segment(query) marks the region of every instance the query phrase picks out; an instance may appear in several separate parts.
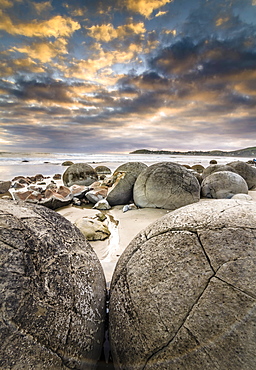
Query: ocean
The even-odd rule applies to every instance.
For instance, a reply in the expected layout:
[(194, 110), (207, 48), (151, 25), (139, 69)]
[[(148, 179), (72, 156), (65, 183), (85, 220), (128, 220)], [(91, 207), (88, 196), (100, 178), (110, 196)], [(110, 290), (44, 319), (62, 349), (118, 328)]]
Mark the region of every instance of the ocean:
[(57, 173), (61, 174), (65, 171), (66, 167), (61, 165), (63, 162), (69, 160), (75, 163), (81, 162), (90, 164), (93, 168), (99, 165), (106, 165), (113, 171), (120, 165), (127, 162), (142, 162), (148, 165), (159, 162), (173, 162), (181, 164), (186, 164), (191, 166), (197, 164), (207, 167), (209, 164), (210, 160), (215, 159), (220, 164), (226, 164), (232, 161), (240, 160), (246, 162), (253, 158), (241, 157), (195, 156), (179, 155), (131, 154), (97, 154), (75, 153), (32, 153), (18, 152), (14, 153), (8, 152), (0, 152), (0, 181), (12, 180), (16, 176), (33, 176), (40, 173), (45, 176), (51, 176)]

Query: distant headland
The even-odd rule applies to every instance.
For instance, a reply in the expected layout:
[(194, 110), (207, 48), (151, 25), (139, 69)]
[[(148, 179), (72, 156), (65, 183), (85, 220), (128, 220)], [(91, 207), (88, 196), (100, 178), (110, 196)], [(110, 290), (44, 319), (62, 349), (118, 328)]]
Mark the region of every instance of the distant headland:
[(240, 157), (238, 156), (245, 157), (256, 157), (256, 147), (248, 147), (250, 148), (246, 148), (233, 151), (223, 151), (219, 150), (203, 151), (189, 151), (183, 152), (179, 151), (157, 150), (139, 149), (131, 152), (128, 154), (158, 154), (173, 155), (177, 155), (204, 156), (221, 156)]

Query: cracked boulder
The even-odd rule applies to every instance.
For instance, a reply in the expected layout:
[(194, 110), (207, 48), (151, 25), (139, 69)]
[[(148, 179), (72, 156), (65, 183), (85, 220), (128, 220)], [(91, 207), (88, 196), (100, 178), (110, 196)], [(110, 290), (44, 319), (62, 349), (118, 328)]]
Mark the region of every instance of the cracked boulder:
[(1, 334), (0, 359), (0, 369), (24, 369), (28, 370), (41, 369), (49, 370), (80, 369), (94, 369), (101, 352), (102, 340), (104, 335), (105, 301), (105, 280), (99, 260), (91, 247), (79, 230), (63, 217), (55, 212), (44, 207), (10, 201), (0, 200), (0, 239), (1, 261), (0, 269), (1, 281), (0, 297), (1, 307), (0, 330)]
[(110, 336), (115, 369), (135, 370), (210, 370), (214, 369), (255, 370), (256, 347), (255, 327), (256, 313), (256, 203), (252, 201), (228, 200), (213, 200), (211, 201), (189, 205), (165, 215), (136, 236), (123, 253), (118, 262), (111, 283), (110, 310)]
[(134, 184), (136, 180), (140, 173), (147, 169), (147, 165), (143, 163), (139, 162), (127, 162), (127, 163), (120, 165), (115, 171), (113, 175), (111, 180), (113, 183), (108, 192), (107, 198), (106, 198), (110, 206), (126, 204), (133, 199), (133, 190)]
[(182, 165), (170, 162), (161, 162), (150, 166), (139, 175), (134, 185), (133, 194), (134, 202), (138, 207), (142, 207), (171, 209), (171, 210), (193, 203), (200, 201), (200, 186), (198, 181), (194, 175)]
[(243, 177), (236, 173), (228, 171), (221, 171), (219, 172), (214, 172), (208, 176), (202, 181), (201, 186), (201, 193), (203, 197), (219, 199), (232, 198), (236, 194), (241, 194), (239, 193), (248, 194), (248, 187), (246, 182)]
[(98, 175), (96, 171), (88, 164), (84, 163), (77, 163), (70, 166), (69, 166), (63, 174), (62, 178), (64, 185), (69, 187), (75, 184), (78, 185), (87, 186), (98, 180)]

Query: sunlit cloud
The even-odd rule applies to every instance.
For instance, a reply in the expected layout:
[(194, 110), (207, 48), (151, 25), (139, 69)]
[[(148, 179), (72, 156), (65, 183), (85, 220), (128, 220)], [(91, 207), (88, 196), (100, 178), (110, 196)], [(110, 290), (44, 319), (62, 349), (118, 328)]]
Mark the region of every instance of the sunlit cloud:
[(124, 2), (128, 9), (133, 11), (139, 13), (147, 18), (149, 18), (153, 11), (171, 2), (173, 0), (125, 0)]
[(77, 30), (81, 28), (80, 24), (78, 22), (74, 21), (69, 17), (65, 18), (59, 15), (56, 16), (46, 21), (33, 21), (29, 23), (24, 23), (14, 24), (9, 16), (5, 14), (0, 9), (0, 28), (6, 32), (13, 35), (21, 35), (29, 37), (68, 37), (72, 34)]
[(15, 47), (14, 46), (13, 51), (18, 51), (18, 52), (27, 54), (33, 59), (37, 59), (44, 63), (50, 62), (51, 60), (52, 59), (59, 55), (68, 53), (67, 48), (67, 43), (66, 39), (62, 38), (58, 38), (55, 42), (41, 43), (33, 43), (30, 45), (26, 45), (22, 47)]
[(168, 11), (160, 11), (154, 16), (157, 17), (162, 16), (168, 14)]
[(143, 21), (139, 23), (132, 23), (114, 28), (112, 24), (106, 24), (93, 26), (89, 28), (88, 27), (89, 32), (89, 36), (96, 39), (98, 41), (108, 42), (116, 38), (118, 38), (122, 39), (126, 37), (145, 33), (146, 31)]

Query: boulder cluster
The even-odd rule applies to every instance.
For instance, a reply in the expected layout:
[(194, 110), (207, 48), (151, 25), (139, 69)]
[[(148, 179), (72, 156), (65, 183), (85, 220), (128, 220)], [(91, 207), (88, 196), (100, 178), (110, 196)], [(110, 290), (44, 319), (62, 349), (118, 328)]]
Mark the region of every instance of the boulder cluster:
[(161, 162), (149, 166), (139, 162), (128, 162), (119, 166), (111, 176), (111, 169), (102, 165), (95, 168), (85, 163), (78, 163), (70, 165), (62, 175), (57, 174), (52, 178), (59, 181), (62, 177), (63, 185), (58, 185), (53, 181), (45, 187), (45, 179), (41, 174), (29, 178), (19, 177), (7, 182), (0, 182), (0, 193), (5, 193), (12, 186), (13, 199), (40, 204), (52, 209), (56, 209), (71, 203), (78, 206), (87, 203), (91, 203), (95, 209), (106, 210), (116, 205), (128, 205), (133, 203), (138, 207), (144, 207), (161, 208), (173, 210), (189, 204), (198, 202), (200, 198), (229, 199), (238, 194), (248, 194), (248, 191), (256, 186), (256, 168), (242, 161), (236, 161), (225, 165), (211, 164), (205, 168), (201, 165), (188, 166), (170, 162)]

